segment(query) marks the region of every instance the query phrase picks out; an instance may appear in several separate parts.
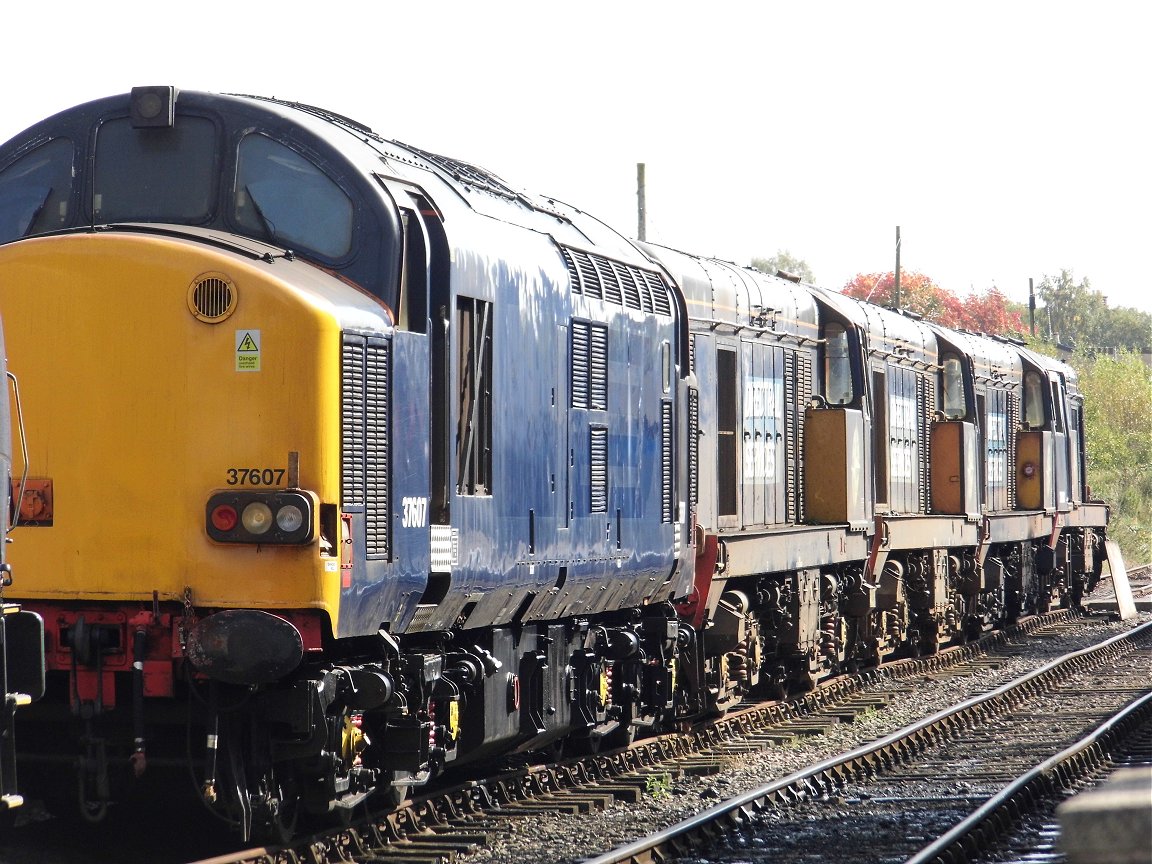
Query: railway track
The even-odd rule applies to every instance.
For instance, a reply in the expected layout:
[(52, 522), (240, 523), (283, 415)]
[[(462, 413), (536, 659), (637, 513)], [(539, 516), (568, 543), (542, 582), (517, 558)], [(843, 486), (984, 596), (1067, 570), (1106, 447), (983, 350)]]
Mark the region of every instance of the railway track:
[(1069, 747), (1016, 778), (965, 820), (909, 860), (906, 864), (941, 864), (973, 860), (973, 852), (982, 857), (993, 855), (997, 861), (1024, 864), (1048, 858), (1058, 853), (1060, 830), (1055, 811), (1056, 805), (1082, 787), (1104, 779), (1118, 767), (1152, 765), (1152, 692), (1139, 698)]
[(589, 860), (586, 864), (639, 864), (680, 860), (727, 862), (809, 860), (866, 861), (907, 859), (910, 864), (963, 861), (987, 846), (1035, 799), (1071, 787), (1078, 777), (1105, 764), (1107, 752), (1121, 740), (1152, 723), (1152, 697), (1146, 669), (1152, 664), (1152, 623), (1095, 647), (1069, 655), (988, 695), (972, 699), (871, 744), (748, 792), (654, 835)]

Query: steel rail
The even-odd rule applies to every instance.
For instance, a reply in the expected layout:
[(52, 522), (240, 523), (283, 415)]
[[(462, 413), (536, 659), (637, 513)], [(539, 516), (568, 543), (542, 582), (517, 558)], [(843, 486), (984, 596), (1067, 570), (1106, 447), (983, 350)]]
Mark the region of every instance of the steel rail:
[(802, 799), (809, 794), (818, 793), (825, 784), (877, 772), (877, 766), (903, 761), (913, 748), (940, 739), (947, 732), (965, 724), (992, 707), (1012, 707), (1014, 693), (1037, 692), (1067, 669), (1081, 667), (1091, 658), (1113, 656), (1123, 646), (1140, 641), (1152, 635), (1152, 622), (1090, 647), (1063, 656), (1028, 674), (996, 689), (939, 712), (883, 738), (804, 769), (714, 806), (648, 837), (617, 848), (599, 856), (584, 859), (583, 864), (652, 864), (692, 851), (691, 837), (702, 835), (715, 836), (714, 826), (741, 823), (753, 814), (776, 803)]
[(1152, 721), (1152, 692), (1134, 701), (1080, 741), (1032, 768), (1008, 784), (957, 825), (907, 860), (904, 864), (960, 864), (969, 860), (973, 854), (985, 851), (1022, 814), (1035, 808), (1034, 802), (1050, 796), (1055, 790), (1070, 788), (1074, 782), (1097, 770), (1107, 762), (1109, 750), (1133, 732)]

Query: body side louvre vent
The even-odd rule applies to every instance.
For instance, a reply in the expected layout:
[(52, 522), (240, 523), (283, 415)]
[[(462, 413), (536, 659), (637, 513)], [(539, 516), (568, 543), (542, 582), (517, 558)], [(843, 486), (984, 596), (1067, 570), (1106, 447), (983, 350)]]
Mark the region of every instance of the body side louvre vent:
[(590, 475), (590, 512), (607, 512), (608, 508), (607, 451), (607, 428), (602, 426), (591, 426), (589, 439), (590, 445), (589, 461)]

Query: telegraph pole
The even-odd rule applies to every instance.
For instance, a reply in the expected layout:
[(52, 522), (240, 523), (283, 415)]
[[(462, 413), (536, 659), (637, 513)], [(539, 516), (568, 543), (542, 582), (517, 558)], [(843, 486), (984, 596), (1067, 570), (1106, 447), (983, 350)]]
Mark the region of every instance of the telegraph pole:
[(637, 239), (641, 241), (646, 241), (646, 221), (645, 198), (645, 163), (637, 163), (637, 192), (638, 214), (638, 224)]
[(1036, 300), (1034, 290), (1033, 278), (1029, 277), (1029, 312), (1030, 332), (1033, 338), (1036, 334), (1036, 323), (1035, 319), (1036, 311)]
[(896, 310), (900, 308), (900, 249), (901, 245), (900, 232), (900, 227), (896, 226), (896, 243), (895, 247), (896, 255), (894, 277), (893, 300), (893, 306)]

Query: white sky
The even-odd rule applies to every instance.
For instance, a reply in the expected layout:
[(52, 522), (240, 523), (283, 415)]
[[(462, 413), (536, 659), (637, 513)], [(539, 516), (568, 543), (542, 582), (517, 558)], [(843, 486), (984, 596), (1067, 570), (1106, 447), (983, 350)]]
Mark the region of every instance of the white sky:
[(648, 239), (743, 264), (785, 249), (810, 263), (819, 284), (838, 289), (856, 273), (892, 270), (896, 226), (901, 226), (901, 268), (921, 271), (960, 296), (996, 285), (1012, 299), (1026, 301), (1029, 281), (1070, 269), (1117, 305), (1152, 311), (1152, 271), (1147, 253), (1152, 225), (1152, 53), (1144, 2), (919, 1), (674, 2), (346, 2), (89, 2), (8, 4), (0, 16), (0, 141), (68, 106), (147, 84), (174, 84), (182, 89), (255, 93), (317, 104), (364, 122), (382, 135), (484, 166), (515, 186), (550, 195), (592, 213), (629, 236), (636, 234), (636, 163), (646, 163)]

